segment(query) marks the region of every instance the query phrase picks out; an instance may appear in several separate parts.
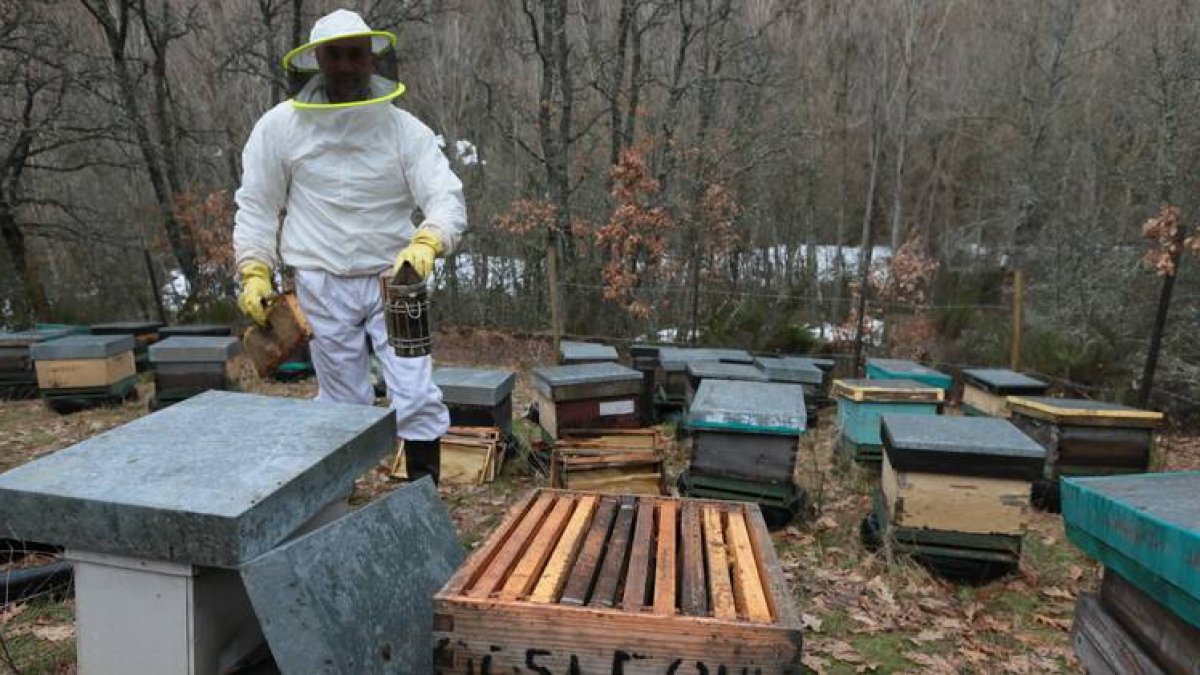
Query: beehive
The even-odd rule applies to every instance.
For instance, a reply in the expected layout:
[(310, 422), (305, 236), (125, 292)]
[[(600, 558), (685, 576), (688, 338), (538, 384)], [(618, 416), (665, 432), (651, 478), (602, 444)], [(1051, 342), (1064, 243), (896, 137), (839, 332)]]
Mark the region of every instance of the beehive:
[(800, 624), (770, 538), (757, 507), (748, 504), (539, 490), (522, 500), (435, 597), (436, 666), (441, 673), (525, 672), (658, 674), (675, 672), (685, 663), (691, 672), (726, 673), (798, 673), (801, 644)]
[(555, 442), (551, 457), (551, 477), (553, 487), (610, 493), (659, 495), (665, 492), (662, 439), (654, 429), (636, 429), (632, 430), (575, 430), (573, 435)]
[(659, 369), (657, 378), (661, 391), (661, 402), (670, 405), (685, 405), (688, 385), (688, 364), (695, 361), (711, 361), (752, 365), (754, 359), (748, 352), (738, 349), (662, 347), (659, 351), (658, 357)]
[(0, 332), (0, 398), (26, 398), (35, 397), (38, 391), (36, 370), (30, 351), (32, 345), (67, 336), (71, 333), (65, 329), (53, 329), (16, 332)]
[(838, 404), (838, 422), (840, 430), (840, 453), (844, 458), (862, 462), (879, 462), (882, 457), (882, 442), (880, 434), (880, 416), (886, 414), (937, 415), (944, 399), (944, 390), (912, 380), (879, 380), (847, 379), (833, 381), (832, 393)]
[(642, 380), (641, 373), (616, 363), (596, 363), (533, 369), (533, 376), (536, 392), (539, 424), (549, 437), (556, 438), (565, 430), (576, 428), (634, 428), (640, 424), (641, 418), (639, 409)]
[(616, 362), (619, 356), (616, 348), (609, 345), (588, 342), (566, 341), (561, 341), (559, 345), (559, 364), (564, 365), (574, 365), (590, 363)]
[(53, 407), (82, 407), (95, 403), (103, 403), (122, 399), (134, 389), (137, 377), (134, 354), (135, 342), (133, 337), (128, 335), (70, 335), (52, 341), (35, 344), (30, 347), (30, 354), (34, 361), (40, 395)]
[(687, 364), (688, 381), (686, 395), (687, 404), (691, 406), (701, 382), (707, 380), (755, 382), (767, 382), (768, 378), (766, 374), (754, 365), (726, 363), (713, 361), (695, 361)]
[(867, 360), (866, 373), (868, 379), (889, 380), (899, 379), (906, 380), (912, 380), (941, 389), (945, 392), (949, 391), (954, 381), (950, 376), (910, 360), (873, 358)]
[(495, 426), (511, 434), (513, 411), (512, 393), (517, 375), (513, 371), (454, 367), (434, 369), (433, 382), (441, 389), (444, 403), (449, 410), (452, 425), (457, 426)]
[(1163, 422), (1163, 414), (1112, 403), (1082, 399), (1065, 399), (1042, 397), (1009, 397), (1012, 422), (1047, 449), (1046, 463), (1037, 501), (1048, 509), (1056, 510), (1058, 505), (1058, 481), (1060, 477), (1141, 473), (1148, 470), (1154, 443), (1154, 432)]
[(150, 367), (148, 348), (160, 339), (159, 330), (163, 325), (161, 322), (145, 320), (133, 320), (94, 324), (90, 325), (90, 333), (94, 335), (101, 335), (112, 336), (127, 335), (133, 337), (135, 341), (134, 354), (138, 372), (146, 370)]
[(962, 407), (965, 414), (1007, 418), (1011, 417), (1007, 400), (1009, 396), (1042, 396), (1050, 388), (1048, 384), (1008, 369), (964, 369), (962, 372), (963, 380)]
[(1039, 474), (1044, 458), (1044, 450), (1007, 421), (989, 418), (898, 415), (891, 414), (881, 417), (884, 452), (880, 486), (885, 524), (895, 542), (916, 552), (971, 559), (1015, 563), (1020, 558), (1021, 539), (1029, 520), (1031, 481)]
[(149, 358), (155, 369), (155, 405), (168, 405), (185, 399), (207, 390), (237, 390), (237, 385), (232, 360), (241, 350), (241, 343), (233, 336), (173, 336), (160, 341), (149, 348)]
[(1190, 673), (1200, 664), (1200, 566), (1200, 501), (1200, 471), (1065, 479), (1062, 484), (1062, 511), (1068, 539), (1106, 567), (1099, 595), (1081, 595), (1073, 629), (1079, 659), (1092, 672)]

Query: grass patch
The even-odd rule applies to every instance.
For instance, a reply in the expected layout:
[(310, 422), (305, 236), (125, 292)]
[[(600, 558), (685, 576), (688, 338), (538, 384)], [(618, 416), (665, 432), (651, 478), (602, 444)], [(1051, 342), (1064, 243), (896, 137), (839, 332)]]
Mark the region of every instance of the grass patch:
[(64, 672), (64, 668), (75, 662), (75, 641), (73, 637), (53, 640), (43, 639), (36, 634), (34, 630), (46, 630), (72, 626), (74, 619), (73, 606), (67, 602), (61, 602), (43, 598), (30, 601), (8, 624), (1, 629), (7, 652), (18, 672), (24, 675), (48, 675)]

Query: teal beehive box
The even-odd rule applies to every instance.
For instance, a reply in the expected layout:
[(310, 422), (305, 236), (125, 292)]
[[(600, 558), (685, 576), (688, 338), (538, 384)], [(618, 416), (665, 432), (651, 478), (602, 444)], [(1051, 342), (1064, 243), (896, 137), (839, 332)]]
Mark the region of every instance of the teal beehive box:
[(913, 361), (898, 359), (879, 359), (873, 358), (867, 360), (866, 370), (867, 378), (874, 380), (912, 380), (944, 390), (950, 390), (953, 380), (950, 376), (922, 365)]
[(1062, 512), (1068, 538), (1077, 546), (1194, 627), (1200, 627), (1200, 472), (1165, 473), (1077, 478), (1065, 478), (1062, 482)]
[(937, 415), (946, 395), (943, 389), (913, 380), (901, 379), (874, 380), (870, 379), (834, 380), (832, 393), (837, 402), (840, 433), (840, 451), (846, 458), (862, 462), (881, 462), (882, 445), (880, 416), (884, 414), (914, 414)]

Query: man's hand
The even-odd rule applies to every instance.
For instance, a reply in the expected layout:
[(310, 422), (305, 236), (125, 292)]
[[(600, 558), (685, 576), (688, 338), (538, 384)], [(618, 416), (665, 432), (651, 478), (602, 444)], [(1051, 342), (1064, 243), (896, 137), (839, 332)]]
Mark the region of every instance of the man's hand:
[(422, 279), (426, 278), (433, 271), (435, 258), (444, 252), (444, 246), (440, 238), (431, 229), (421, 228), (415, 233), (407, 247), (400, 251), (393, 266), (390, 277), (394, 277), (402, 265), (406, 262), (410, 264)]
[(265, 302), (274, 292), (270, 269), (265, 263), (254, 261), (244, 264), (240, 271), (241, 275), (242, 291), (238, 300), (238, 305), (241, 311), (260, 326), (265, 326), (267, 322)]

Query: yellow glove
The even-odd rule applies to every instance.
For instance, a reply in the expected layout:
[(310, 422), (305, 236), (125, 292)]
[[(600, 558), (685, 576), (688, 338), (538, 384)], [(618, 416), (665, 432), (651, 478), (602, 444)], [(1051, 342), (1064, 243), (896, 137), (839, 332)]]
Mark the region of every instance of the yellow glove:
[(242, 312), (260, 326), (265, 326), (267, 322), (265, 302), (274, 292), (270, 268), (264, 263), (255, 261), (244, 264), (240, 270), (241, 274), (242, 291), (238, 300), (238, 305)]
[(421, 228), (415, 233), (407, 247), (400, 251), (392, 268), (390, 277), (394, 277), (404, 263), (408, 262), (422, 279), (426, 278), (433, 271), (435, 258), (444, 252), (444, 246), (440, 238), (431, 229)]

